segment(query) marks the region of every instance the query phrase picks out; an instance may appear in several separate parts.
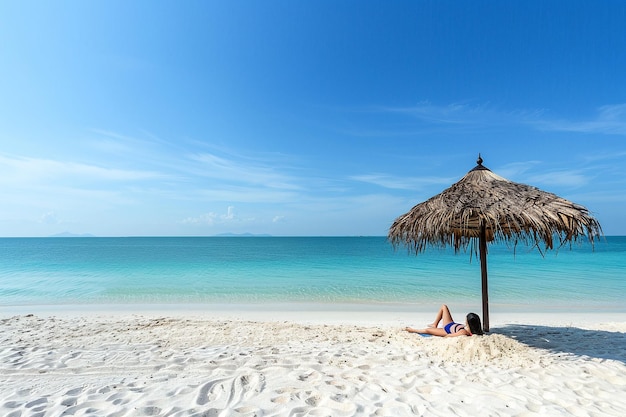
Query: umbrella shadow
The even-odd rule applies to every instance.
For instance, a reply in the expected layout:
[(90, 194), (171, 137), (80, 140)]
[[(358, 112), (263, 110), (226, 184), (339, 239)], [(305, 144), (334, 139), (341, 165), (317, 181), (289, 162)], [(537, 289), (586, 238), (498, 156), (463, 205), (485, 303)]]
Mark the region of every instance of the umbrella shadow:
[(492, 333), (502, 334), (531, 347), (545, 349), (556, 354), (570, 354), (582, 357), (616, 360), (626, 364), (626, 333), (597, 330), (591, 330), (572, 327), (558, 327), (531, 325), (510, 324), (503, 327), (492, 329)]

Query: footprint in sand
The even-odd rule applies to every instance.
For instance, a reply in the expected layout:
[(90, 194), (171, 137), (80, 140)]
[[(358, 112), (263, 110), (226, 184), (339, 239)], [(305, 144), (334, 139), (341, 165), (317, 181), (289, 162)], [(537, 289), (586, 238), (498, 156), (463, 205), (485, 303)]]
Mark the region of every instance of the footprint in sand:
[(20, 403), (16, 401), (10, 401), (3, 404), (3, 407), (8, 408), (17, 408), (21, 406), (21, 403)]
[(45, 398), (41, 398), (30, 402), (25, 405), (25, 407), (30, 409), (31, 407), (33, 410), (34, 411), (39, 411), (39, 410), (35, 408), (35, 407), (47, 404), (47, 399)]
[(161, 414), (161, 408), (154, 406), (149, 406), (151, 407), (146, 407), (138, 408), (137, 411), (137, 415), (142, 416), (157, 416)]
[(106, 401), (111, 403), (115, 405), (123, 405), (129, 402), (129, 399), (122, 393), (116, 393), (106, 398)]
[(314, 407), (317, 407), (322, 402), (322, 398), (321, 395), (317, 394), (315, 394), (306, 399), (305, 402), (306, 403)]
[(261, 415), (261, 411), (259, 408), (247, 406), (236, 408), (235, 407), (234, 411), (242, 415), (248, 414), (249, 415), (254, 416)]
[(291, 399), (291, 397), (286, 395), (281, 395), (283, 396), (276, 397), (271, 399), (272, 402), (278, 404), (287, 404)]
[(76, 396), (82, 393), (83, 392), (83, 388), (75, 388), (70, 390), (65, 393), (66, 396)]
[(61, 403), (62, 406), (69, 407), (75, 406), (77, 403), (77, 397), (68, 397), (70, 398), (65, 398)]
[(331, 381), (327, 381), (326, 384), (334, 387), (342, 391), (346, 390), (347, 386), (340, 381), (334, 380), (329, 380)]

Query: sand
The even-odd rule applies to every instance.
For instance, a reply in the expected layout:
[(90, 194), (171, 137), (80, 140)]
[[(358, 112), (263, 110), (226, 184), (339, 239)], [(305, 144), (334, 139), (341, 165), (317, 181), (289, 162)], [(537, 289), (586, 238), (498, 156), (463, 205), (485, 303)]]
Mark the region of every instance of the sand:
[(184, 310), (159, 312), (65, 312), (11, 315), (0, 311), (0, 415), (9, 417), (42, 416), (456, 416), (626, 416), (626, 320), (601, 321), (601, 314), (583, 321), (561, 315), (507, 316), (493, 322), (490, 335), (456, 338), (422, 337), (402, 330), (405, 325), (424, 325), (431, 315), (381, 314), (366, 317), (357, 312), (341, 315), (326, 313), (263, 312), (186, 314)]

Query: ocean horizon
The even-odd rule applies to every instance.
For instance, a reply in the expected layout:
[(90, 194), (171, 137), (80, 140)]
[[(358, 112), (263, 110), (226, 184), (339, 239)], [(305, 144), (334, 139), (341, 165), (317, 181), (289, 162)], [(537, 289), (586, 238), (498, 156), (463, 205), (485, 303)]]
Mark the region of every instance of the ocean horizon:
[[(432, 248), (415, 256), (404, 247), (394, 248), (385, 236), (341, 237), (293, 237), (233, 235), (198, 237), (84, 237), (0, 238), (0, 306), (72, 305), (77, 306), (118, 305), (278, 305), (398, 305), (418, 308), (443, 303), (477, 306), (481, 303), (480, 261), (471, 249), (455, 254), (452, 248)], [(535, 311), (626, 312), (626, 255), (626, 236), (606, 236), (593, 245), (584, 242), (543, 253), (523, 245), (492, 244), (488, 245), (489, 293), (490, 307), (503, 309)]]

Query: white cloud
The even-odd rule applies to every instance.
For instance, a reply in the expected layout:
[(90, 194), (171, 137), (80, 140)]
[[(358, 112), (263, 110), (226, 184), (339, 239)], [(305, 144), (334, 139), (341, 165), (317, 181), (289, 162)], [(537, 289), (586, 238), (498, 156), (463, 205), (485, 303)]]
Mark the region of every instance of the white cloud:
[(228, 206), (226, 213), (220, 214), (213, 212), (208, 212), (195, 217), (188, 217), (179, 222), (183, 224), (188, 224), (199, 225), (199, 224), (212, 226), (218, 224), (224, 224), (236, 222), (241, 220), (236, 215), (234, 206)]
[(40, 219), (40, 223), (51, 225), (60, 223), (59, 219), (57, 217), (56, 213), (52, 212), (48, 212), (43, 215), (42, 215)]
[(535, 186), (545, 185), (554, 186), (577, 187), (587, 185), (590, 181), (590, 177), (582, 170), (552, 170), (547, 172), (543, 171), (538, 174), (533, 173), (541, 168), (542, 161), (534, 160), (507, 164), (497, 169), (497, 174), (512, 181), (519, 182)]
[(626, 135), (626, 102), (625, 104), (609, 105), (602, 106), (597, 109), (596, 117), (586, 120), (581, 121), (563, 120), (537, 120), (531, 123), (541, 130), (556, 131), (564, 131), (586, 133), (594, 133), (616, 135)]
[(211, 225), (215, 224), (215, 220), (219, 217), (215, 212), (205, 213), (200, 215), (196, 217), (189, 217), (181, 221), (182, 224), (202, 224)]
[(390, 107), (382, 108), (383, 111), (406, 114), (429, 124), (436, 125), (455, 126), (470, 128), (479, 126), (490, 127), (509, 125), (528, 125), (540, 130), (621, 135), (626, 135), (626, 103), (602, 106), (597, 109), (595, 117), (583, 120), (550, 119), (544, 109), (526, 110), (503, 111), (489, 105), (475, 105), (463, 103), (453, 103), (446, 105), (434, 105), (428, 102), (422, 102), (415, 106), (394, 108)]
[(453, 182), (450, 178), (430, 177), (398, 177), (385, 174), (365, 174), (363, 175), (359, 175), (351, 176), (350, 179), (353, 180), (373, 184), (382, 187), (392, 189), (414, 190), (429, 185), (441, 185), (450, 184)]
[[(525, 126), (544, 131), (559, 131), (613, 135), (626, 135), (626, 103), (602, 106), (597, 108), (595, 116), (584, 120), (574, 120), (551, 118), (546, 109), (523, 109), (506, 111), (489, 104), (476, 104), (460, 102), (443, 105), (436, 105), (425, 100), (414, 106), (400, 107), (378, 107), (373, 110), (377, 112), (402, 114), (421, 122), (420, 128), (422, 133), (441, 129), (450, 130), (466, 130), (520, 126)], [(417, 134), (416, 125), (406, 128), (403, 134)], [(379, 130), (368, 133), (393, 135), (399, 133), (390, 131), (386, 132)]]
[(559, 186), (576, 187), (586, 185), (589, 183), (589, 179), (583, 172), (563, 170), (565, 171), (555, 171), (549, 172), (539, 175), (535, 175), (528, 177), (528, 182), (532, 184), (543, 184), (555, 186)]
[(430, 123), (441, 124), (455, 124), (471, 122), (472, 118), (468, 116), (484, 112), (485, 108), (482, 106), (473, 107), (467, 104), (457, 103), (453, 103), (442, 106), (438, 106), (426, 101), (423, 101), (414, 106), (406, 107), (389, 107), (382, 109), (388, 112), (397, 113), (403, 113)]
[(380, 109), (385, 112), (404, 114), (413, 117), (429, 124), (453, 126), (457, 125), (465, 127), (480, 126), (499, 126), (514, 123), (520, 123), (543, 114), (543, 110), (525, 110), (503, 111), (488, 103), (482, 104), (460, 103), (460, 102), (443, 105), (437, 105), (424, 101), (414, 106), (404, 107), (384, 107)]
[[(195, 188), (193, 191), (193, 199), (224, 202), (245, 203), (284, 203), (296, 200), (302, 195), (289, 191), (284, 191), (251, 186), (234, 186), (229, 184), (222, 183), (204, 188)], [(186, 194), (181, 196), (181, 199), (189, 199)]]
[(199, 176), (226, 180), (231, 182), (261, 185), (270, 188), (288, 190), (296, 190), (301, 188), (295, 182), (294, 178), (285, 175), (279, 172), (270, 164), (265, 164), (260, 161), (238, 161), (234, 159), (228, 159), (206, 152), (190, 155), (188, 158), (192, 161), (199, 163), (194, 169), (194, 174)]
[(233, 220), (235, 216), (234, 212), (234, 208), (233, 206), (229, 206), (227, 210), (227, 214), (221, 216), (222, 219), (225, 220)]
[(503, 165), (497, 169), (497, 174), (503, 177), (512, 181), (520, 182), (525, 174), (528, 172), (532, 172), (540, 163), (540, 161), (532, 160), (534, 161), (529, 161), (517, 162)]
[(74, 181), (102, 180), (115, 181), (131, 181), (155, 179), (159, 179), (163, 177), (161, 174), (155, 172), (136, 170), (127, 170), (112, 168), (108, 168), (81, 163), (57, 161), (56, 160), (25, 157), (11, 157), (0, 155), (0, 169), (1, 177), (13, 183), (17, 181), (30, 182), (28, 183), (49, 182), (63, 178), (70, 179)]

